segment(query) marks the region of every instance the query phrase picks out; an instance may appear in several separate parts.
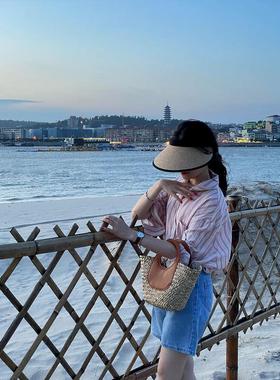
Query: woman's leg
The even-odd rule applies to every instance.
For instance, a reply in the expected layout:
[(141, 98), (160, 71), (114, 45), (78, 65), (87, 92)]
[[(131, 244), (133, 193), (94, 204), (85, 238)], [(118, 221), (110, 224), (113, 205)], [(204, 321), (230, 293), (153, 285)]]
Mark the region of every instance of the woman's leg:
[[(182, 380), (186, 363), (188, 360), (189, 356), (187, 355), (165, 347), (161, 347), (157, 372), (156, 380)], [(196, 378), (190, 378), (192, 380)]]
[(184, 369), (183, 376), (181, 380), (196, 380), (196, 378), (194, 372), (194, 361), (192, 356), (188, 355), (187, 358), (186, 363)]

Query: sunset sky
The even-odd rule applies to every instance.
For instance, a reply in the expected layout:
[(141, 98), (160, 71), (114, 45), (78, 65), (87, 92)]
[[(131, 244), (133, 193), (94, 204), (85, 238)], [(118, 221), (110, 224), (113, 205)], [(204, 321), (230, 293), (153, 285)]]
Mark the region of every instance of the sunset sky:
[(149, 118), (161, 118), (164, 105), (169, 101), (174, 118), (193, 118), (216, 122), (242, 122), (262, 119), (271, 114), (280, 113), (280, 22), (280, 0), (238, 0), (232, 1), (210, 0), (19, 0), (0, 0), (0, 119), (54, 121), (67, 118), (71, 115), (92, 116), (104, 114), (140, 115)]

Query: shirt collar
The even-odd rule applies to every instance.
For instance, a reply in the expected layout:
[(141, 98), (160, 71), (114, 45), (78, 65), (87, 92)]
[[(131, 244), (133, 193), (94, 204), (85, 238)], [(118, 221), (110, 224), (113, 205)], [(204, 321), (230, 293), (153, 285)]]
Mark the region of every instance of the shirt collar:
[[(214, 172), (210, 169), (208, 170), (211, 172), (212, 178), (206, 180), (201, 182), (198, 184), (191, 187), (190, 190), (201, 191), (205, 191), (212, 190), (218, 187), (219, 185), (219, 176)], [(181, 174), (180, 175), (180, 180), (182, 181), (184, 180)]]

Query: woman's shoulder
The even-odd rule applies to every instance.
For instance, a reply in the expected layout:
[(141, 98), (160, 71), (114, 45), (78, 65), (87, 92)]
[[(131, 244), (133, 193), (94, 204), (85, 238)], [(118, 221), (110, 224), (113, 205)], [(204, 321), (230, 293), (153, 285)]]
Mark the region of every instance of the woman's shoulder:
[(225, 217), (228, 217), (228, 208), (226, 200), (221, 190), (217, 189), (212, 191), (206, 192), (200, 195), (200, 198), (196, 205), (193, 216), (197, 217), (206, 218), (213, 221), (216, 220), (224, 220)]
[(217, 207), (218, 207), (221, 202), (221, 198), (218, 189), (214, 189), (216, 190), (209, 191), (205, 191), (198, 193), (199, 195), (197, 199), (197, 203), (196, 208), (206, 208), (210, 206)]

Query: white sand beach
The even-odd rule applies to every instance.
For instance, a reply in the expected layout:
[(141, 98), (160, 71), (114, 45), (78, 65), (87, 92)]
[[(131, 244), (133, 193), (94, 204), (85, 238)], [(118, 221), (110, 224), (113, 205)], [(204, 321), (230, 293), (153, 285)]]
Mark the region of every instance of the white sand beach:
[[(15, 241), (9, 235), (9, 228), (16, 226), (25, 239), (37, 224), (41, 230), (39, 237), (44, 238), (52, 236), (52, 227), (58, 223), (66, 233), (75, 221), (81, 226), (79, 231), (86, 232), (86, 221), (91, 220), (95, 226), (100, 224), (103, 215), (114, 213), (124, 215), (126, 220), (130, 219), (129, 211), (140, 195), (111, 197), (87, 198), (1, 203), (0, 208), (1, 221), (0, 222), (1, 244)], [(280, 380), (280, 317), (254, 327), (253, 331), (248, 330), (247, 334), (240, 333), (239, 346), (239, 380), (262, 379)], [(211, 351), (205, 350), (195, 360), (197, 380), (225, 380), (225, 341), (220, 344), (213, 347)], [(23, 258), (8, 282), (7, 285), (23, 304), (40, 275), (27, 258)], [(24, 320), (4, 350), (17, 362), (21, 359), (36, 337), (36, 335)], [(42, 328), (58, 301), (49, 288), (44, 286), (38, 298), (30, 308), (30, 313)], [(47, 370), (53, 363), (53, 357), (42, 343), (24, 371), (27, 377), (33, 380), (43, 380)], [(62, 348), (74, 324), (67, 312), (62, 311), (47, 334), (56, 345), (58, 349)], [(62, 291), (66, 289), (78, 267), (70, 255), (64, 254), (54, 271), (52, 276)], [(65, 356), (74, 369), (78, 370), (90, 347), (83, 335), (79, 333)], [(84, 323), (96, 338), (110, 314), (102, 302), (98, 301)], [(92, 287), (85, 278), (84, 281), (79, 281), (69, 299), (78, 314), (81, 314), (92, 295)], [(106, 293), (114, 306), (125, 286), (117, 273), (113, 272), (105, 288)], [(1, 338), (17, 312), (1, 294), (0, 310)], [(109, 262), (101, 250), (97, 250), (88, 267), (93, 273), (98, 281), (102, 278)], [(114, 322), (102, 341), (102, 347), (109, 357), (122, 335)], [(120, 373), (130, 361), (135, 352), (127, 340), (113, 363)], [(133, 268), (138, 259), (136, 255), (132, 255), (128, 247), (119, 260), (124, 272), (130, 276)], [(128, 325), (136, 307), (132, 297), (128, 296), (118, 312)], [(82, 379), (97, 379), (103, 365), (95, 354)], [(141, 313), (138, 321), (132, 329), (133, 334), (139, 342), (146, 332), (149, 324)], [(151, 359), (160, 343), (157, 339), (150, 336), (145, 347), (145, 355)], [(57, 380), (70, 378), (62, 367), (58, 367), (52, 378)], [(0, 360), (0, 379), (7, 380), (12, 374)], [(48, 265), (53, 255), (49, 254), (40, 256), (43, 264)], [(0, 260), (0, 276), (8, 265), (8, 260)], [(135, 288), (141, 293), (140, 278), (135, 283)], [(111, 379), (111, 375), (106, 374), (105, 379)], [(79, 250), (79, 254), (84, 255), (84, 250)]]
[(7, 229), (16, 226), (21, 228), (25, 226), (43, 224), (48, 224), (60, 222), (64, 223), (99, 216), (106, 215), (112, 212), (121, 214), (122, 213), (129, 212), (140, 195), (126, 196), (96, 197), (73, 198), (37, 200), (33, 201), (11, 202), (6, 202), (0, 203), (0, 213), (1, 217), (0, 226), (0, 230)]

